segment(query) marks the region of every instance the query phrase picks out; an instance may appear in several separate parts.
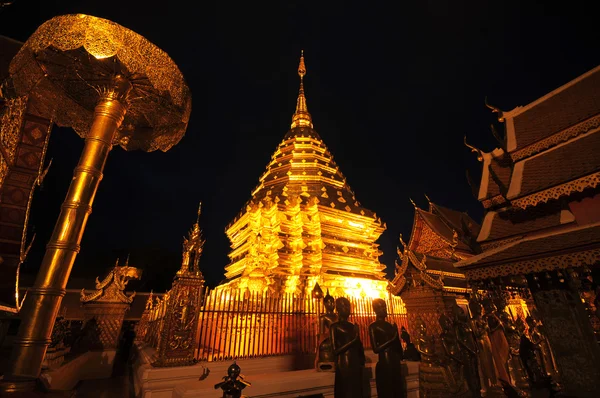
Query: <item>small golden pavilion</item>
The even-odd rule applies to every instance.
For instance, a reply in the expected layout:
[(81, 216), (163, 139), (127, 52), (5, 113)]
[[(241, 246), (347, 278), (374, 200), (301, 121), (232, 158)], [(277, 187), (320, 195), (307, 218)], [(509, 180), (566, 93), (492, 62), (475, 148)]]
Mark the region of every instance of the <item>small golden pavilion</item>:
[(306, 70), (303, 54), (299, 66), (300, 86), (295, 113), (289, 130), (273, 154), (269, 163), (250, 199), (242, 210), (226, 228), (226, 233), (231, 242), (230, 263), (225, 269), (226, 280), (219, 288), (235, 288), (250, 292), (310, 294), (316, 283), (332, 294), (359, 297), (385, 297), (388, 282), (385, 278), (385, 265), (379, 262), (381, 252), (376, 241), (387, 227), (375, 213), (363, 207), (356, 197), (323, 141), (314, 128), (311, 116), (308, 111), (303, 82)]

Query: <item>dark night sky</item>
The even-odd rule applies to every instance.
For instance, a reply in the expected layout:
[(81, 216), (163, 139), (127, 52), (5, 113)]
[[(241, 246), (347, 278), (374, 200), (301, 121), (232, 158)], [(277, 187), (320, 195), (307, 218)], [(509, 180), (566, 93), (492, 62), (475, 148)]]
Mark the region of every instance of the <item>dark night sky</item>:
[[(230, 246), (223, 229), (247, 201), (271, 155), (289, 127), (298, 89), (297, 65), (300, 49), (304, 49), (307, 68), (306, 93), (315, 128), (328, 146), (359, 200), (387, 222), (388, 229), (379, 240), (384, 255), (380, 260), (392, 269), (398, 234), (410, 235), (413, 213), (409, 198), (426, 207), (425, 193), (444, 206), (466, 211), (480, 221), (483, 209), (473, 197), (464, 175), (467, 168), (477, 180), (481, 167), (462, 142), (465, 133), (471, 143), (487, 151), (497, 146), (488, 126), (496, 120), (484, 104), (484, 97), (504, 110), (527, 104), (599, 64), (597, 15), (572, 0), (563, 8), (551, 8), (525, 1), (509, 2), (426, 1), (393, 3), (322, 1), (315, 7), (309, 2), (281, 1), (262, 6), (259, 2), (155, 2), (132, 0), (75, 1), (18, 0), (0, 14), (0, 34), (24, 41), (44, 20), (66, 13), (84, 13), (113, 20), (143, 35), (171, 55), (184, 74), (193, 94), (192, 115), (185, 138), (168, 153), (125, 152), (118, 147), (111, 153), (72, 275), (92, 279), (114, 263), (114, 259), (131, 253), (131, 264), (146, 271), (139, 290), (165, 290), (180, 262), (181, 239), (194, 221), (199, 199), (205, 204), (201, 224), (207, 241), (201, 267), (210, 286), (220, 282)], [(41, 190), (35, 195), (30, 224), (38, 235), (25, 270), (32, 273), (37, 269), (84, 142), (73, 131), (54, 128), (47, 157), (55, 159)]]

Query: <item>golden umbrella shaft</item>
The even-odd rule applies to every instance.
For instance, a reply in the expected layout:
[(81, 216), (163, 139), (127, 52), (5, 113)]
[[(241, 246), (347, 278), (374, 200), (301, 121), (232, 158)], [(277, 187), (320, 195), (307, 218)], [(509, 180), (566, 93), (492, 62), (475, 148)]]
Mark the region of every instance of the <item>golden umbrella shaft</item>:
[(126, 112), (125, 102), (119, 99), (124, 98), (131, 87), (129, 82), (116, 81), (115, 89), (102, 97), (96, 107), (93, 124), (85, 140), (85, 145), (58, 219), (51, 238), (47, 246), (45, 254), (33, 288), (28, 291), (26, 299), (21, 311), (21, 322), (12, 352), (11, 367), (8, 373), (11, 378), (37, 378), (49, 343), (53, 327), (74, 261), (80, 249), (80, 243), (102, 175), (103, 169), (117, 131), (121, 124)]

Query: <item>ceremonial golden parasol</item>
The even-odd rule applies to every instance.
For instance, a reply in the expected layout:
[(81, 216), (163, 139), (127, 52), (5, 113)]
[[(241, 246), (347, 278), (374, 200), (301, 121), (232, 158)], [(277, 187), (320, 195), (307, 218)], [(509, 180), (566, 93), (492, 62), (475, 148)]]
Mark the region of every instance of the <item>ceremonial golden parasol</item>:
[[(168, 55), (141, 36), (111, 21), (86, 15), (78, 14), (55, 17), (41, 25), (23, 46), (10, 65), (11, 78), (17, 95), (29, 97), (35, 113), (51, 119), (60, 126), (72, 127), (86, 142), (43, 260), (33, 288), (29, 290), (21, 312), (21, 323), (11, 358), (11, 366), (4, 380), (34, 379), (38, 377), (53, 326), (79, 246), (108, 154), (114, 144), (127, 150), (140, 149), (147, 151), (167, 150), (179, 142), (185, 132), (191, 109), (191, 97), (181, 72)], [(4, 390), (18, 390), (19, 383), (4, 382)]]

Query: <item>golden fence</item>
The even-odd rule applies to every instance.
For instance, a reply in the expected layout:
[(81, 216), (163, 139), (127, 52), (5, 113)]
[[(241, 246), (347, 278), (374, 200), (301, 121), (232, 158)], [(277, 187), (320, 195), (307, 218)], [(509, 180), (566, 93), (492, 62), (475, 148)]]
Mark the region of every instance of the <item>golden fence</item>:
[[(322, 301), (308, 297), (300, 297), (289, 294), (273, 297), (256, 293), (245, 295), (238, 290), (229, 291), (223, 290), (213, 290), (205, 293), (203, 305), (199, 312), (199, 324), (197, 337), (198, 347), (196, 359), (206, 361), (215, 361), (290, 354), (307, 354), (316, 352), (318, 325), (318, 316), (324, 313)], [(370, 340), (368, 334), (368, 325), (375, 320), (370, 299), (349, 298), (352, 306), (350, 321), (359, 325), (362, 341), (365, 348), (370, 348)], [(393, 296), (385, 300), (388, 308), (388, 321), (406, 327), (407, 323), (405, 307), (399, 297)]]
[[(319, 315), (325, 312), (322, 301), (311, 297), (286, 294), (274, 297), (256, 293), (243, 293), (238, 290), (206, 289), (200, 307), (195, 312), (198, 319), (198, 325), (195, 336), (196, 348), (195, 359), (202, 361), (216, 361), (293, 354), (308, 354), (316, 352)], [(162, 299), (157, 299), (142, 317), (138, 330), (139, 338), (154, 347), (158, 347), (162, 338), (166, 338), (168, 343), (175, 336), (166, 336), (163, 330), (170, 298), (170, 294), (165, 294)], [(349, 297), (352, 313), (349, 320), (359, 326), (362, 341), (365, 349), (370, 348), (370, 339), (368, 335), (368, 327), (375, 319), (371, 299)], [(385, 299), (388, 311), (388, 321), (397, 325), (407, 327), (406, 309), (401, 299), (395, 295)]]

